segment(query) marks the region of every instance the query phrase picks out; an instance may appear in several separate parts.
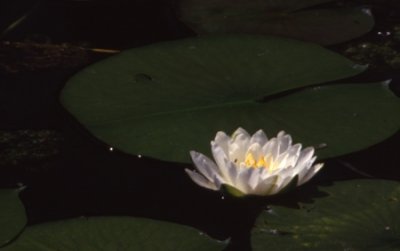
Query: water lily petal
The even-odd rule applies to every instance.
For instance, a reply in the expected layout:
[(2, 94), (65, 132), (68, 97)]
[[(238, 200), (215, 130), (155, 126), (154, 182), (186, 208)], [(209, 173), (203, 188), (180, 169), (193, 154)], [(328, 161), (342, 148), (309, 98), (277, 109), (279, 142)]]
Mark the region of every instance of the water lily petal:
[(278, 134), (277, 138), (279, 145), (279, 152), (280, 154), (283, 153), (288, 150), (292, 143), (292, 139), (290, 135), (285, 133), (284, 131), (280, 131)]
[(251, 168), (247, 168), (240, 170), (237, 177), (235, 185), (236, 187), (237, 188), (244, 193), (247, 194), (251, 191), (251, 186), (250, 188), (249, 180), (255, 169)]
[(225, 132), (219, 131), (216, 135), (214, 141), (214, 142), (222, 148), (226, 155), (227, 156), (229, 156), (229, 144), (230, 138)]
[(193, 181), (198, 185), (205, 188), (212, 190), (217, 190), (219, 189), (216, 185), (205, 178), (205, 177), (198, 173), (188, 169), (185, 169), (186, 172)]
[(238, 175), (239, 170), (236, 164), (235, 164), (228, 160), (227, 159), (225, 165), (227, 168), (227, 178), (226, 180), (230, 182), (227, 182), (229, 185), (234, 186)]
[(270, 170), (266, 168), (262, 168), (261, 173), (260, 172), (261, 179), (266, 179), (271, 176), (276, 175), (274, 174), (280, 171), (278, 170), (270, 171)]
[(235, 161), (233, 160), (236, 160), (240, 162), (243, 161), (244, 155), (246, 152), (250, 140), (250, 136), (244, 129), (240, 128), (235, 131), (235, 132), (231, 138), (228, 148), (229, 148), (229, 157), (234, 163)]
[(313, 164), (316, 159), (316, 157), (314, 157), (312, 158), (306, 162), (301, 166), (296, 167), (296, 171), (298, 172), (299, 181), (298, 183), (299, 185), (301, 180), (302, 181), (311, 168)]
[(232, 134), (231, 138), (234, 142), (235, 141), (237, 137), (243, 135), (245, 138), (250, 139), (251, 136), (249, 134), (246, 130), (240, 127)]
[(233, 144), (235, 143), (239, 145), (244, 148), (247, 148), (249, 142), (251, 137), (247, 131), (242, 128), (238, 128), (233, 134), (231, 137), (230, 143)]
[(253, 193), (256, 195), (263, 195), (261, 196), (270, 195), (274, 191), (276, 186), (276, 182), (278, 178), (278, 176), (274, 175), (276, 176), (271, 176), (266, 179), (264, 179), (260, 180), (259, 184), (253, 189)]
[(229, 145), (229, 158), (232, 162), (236, 163), (240, 163), (240, 162), (244, 161), (244, 159), (247, 148), (242, 147), (240, 144), (234, 143)]
[(190, 152), (190, 153), (192, 160), (196, 167), (199, 172), (206, 178), (211, 182), (214, 178), (215, 174), (218, 173), (219, 168), (216, 165), (213, 161), (206, 156), (200, 153), (193, 151)]
[(258, 169), (253, 169), (253, 170), (250, 176), (249, 180), (248, 184), (249, 183), (251, 189), (254, 190), (256, 186), (260, 183), (261, 177), (262, 168), (256, 168)]
[(288, 158), (290, 157), (289, 153), (284, 153), (280, 154), (277, 158), (275, 162), (276, 162), (274, 169), (275, 167), (277, 170), (281, 170), (288, 166)]
[(226, 165), (228, 158), (225, 153), (223, 149), (217, 144), (213, 141), (212, 140), (211, 145), (212, 153), (215, 161), (219, 170), (219, 174), (223, 177), (229, 177), (228, 170), (227, 166)]
[(299, 157), (296, 165), (301, 166), (305, 165), (312, 157), (314, 153), (314, 148), (312, 147), (307, 147), (300, 152), (300, 156)]
[(275, 160), (279, 153), (279, 146), (278, 142), (276, 138), (272, 138), (262, 147), (262, 151), (265, 156), (271, 155), (271, 157)]
[(300, 155), (300, 153), (302, 146), (301, 144), (296, 144), (292, 146), (287, 150), (287, 152), (289, 155), (287, 162), (287, 165), (290, 166), (295, 166), (297, 162)]
[(249, 144), (251, 145), (255, 143), (257, 143), (262, 146), (268, 141), (266, 140), (268, 140), (266, 135), (263, 130), (258, 130), (256, 133), (251, 136), (250, 142)]
[(283, 170), (281, 170), (277, 176), (278, 176), (278, 178), (276, 182), (277, 187), (275, 188), (279, 191), (278, 192), (287, 186), (290, 182), (297, 174), (296, 170), (292, 167), (288, 167)]
[(213, 177), (213, 184), (217, 187), (218, 191), (220, 189), (222, 184), (225, 184), (224, 179), (220, 176), (217, 174), (216, 173)]
[(311, 167), (301, 180), (299, 179), (298, 185), (301, 185), (307, 182), (322, 168), (324, 164), (323, 163), (319, 163)]

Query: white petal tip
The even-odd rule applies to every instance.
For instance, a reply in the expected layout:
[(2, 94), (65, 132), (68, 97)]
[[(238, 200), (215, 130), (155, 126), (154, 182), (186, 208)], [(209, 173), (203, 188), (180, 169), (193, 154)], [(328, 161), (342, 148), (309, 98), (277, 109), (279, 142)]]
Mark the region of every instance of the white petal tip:
[(192, 159), (193, 161), (199, 154), (199, 153), (195, 151), (191, 151), (189, 152)]
[(234, 132), (232, 136), (233, 138), (239, 134), (243, 134), (248, 135), (248, 132), (244, 129), (242, 127), (238, 127)]
[(307, 174), (301, 180), (299, 178), (298, 185), (302, 185), (307, 182), (317, 174), (322, 167), (323, 167), (324, 163), (318, 163), (311, 167), (311, 168)]
[(258, 130), (254, 133), (257, 134), (262, 134), (262, 135), (266, 133), (261, 129)]
[(317, 163), (319, 164), (315, 164), (313, 168), (314, 168), (315, 173), (317, 173), (321, 168), (322, 170), (322, 168), (324, 165), (324, 163)]
[(218, 131), (216, 134), (215, 139), (216, 140), (219, 138), (223, 138), (227, 137), (226, 133), (222, 131)]
[(283, 136), (287, 133), (283, 130), (282, 130), (278, 132), (278, 136)]

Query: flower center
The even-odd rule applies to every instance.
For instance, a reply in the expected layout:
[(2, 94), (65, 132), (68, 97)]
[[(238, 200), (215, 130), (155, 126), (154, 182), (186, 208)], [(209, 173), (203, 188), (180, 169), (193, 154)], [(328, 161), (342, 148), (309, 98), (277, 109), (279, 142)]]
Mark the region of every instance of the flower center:
[(264, 167), (262, 168), (267, 168), (269, 167), (269, 163), (266, 161), (265, 161), (263, 156), (261, 156), (256, 160), (254, 157), (252, 153), (248, 153), (245, 158), (244, 164), (245, 162), (246, 167), (251, 168), (259, 168)]

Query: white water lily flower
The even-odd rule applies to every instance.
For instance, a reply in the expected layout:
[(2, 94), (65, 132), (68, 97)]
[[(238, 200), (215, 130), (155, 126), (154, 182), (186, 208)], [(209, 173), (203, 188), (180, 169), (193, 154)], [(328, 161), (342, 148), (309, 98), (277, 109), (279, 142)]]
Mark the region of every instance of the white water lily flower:
[(194, 151), (189, 152), (193, 161), (198, 171), (198, 172), (187, 169), (185, 170), (194, 182), (200, 186), (213, 190), (219, 190), (223, 187), (234, 188), (233, 191), (239, 191), (240, 195), (259, 195), (263, 196), (276, 194), (289, 185), (297, 177), (297, 187), (308, 181), (322, 168), (323, 164), (321, 163), (313, 165), (316, 158), (313, 147), (308, 147), (302, 150), (302, 144), (296, 144), (292, 145), (292, 140), (291, 136), (283, 131), (279, 132), (277, 136), (268, 140), (264, 132), (261, 129), (251, 136), (245, 129), (238, 128), (231, 137), (227, 136), (224, 132), (217, 132), (215, 139), (211, 143), (212, 152), (215, 162), (204, 155)]

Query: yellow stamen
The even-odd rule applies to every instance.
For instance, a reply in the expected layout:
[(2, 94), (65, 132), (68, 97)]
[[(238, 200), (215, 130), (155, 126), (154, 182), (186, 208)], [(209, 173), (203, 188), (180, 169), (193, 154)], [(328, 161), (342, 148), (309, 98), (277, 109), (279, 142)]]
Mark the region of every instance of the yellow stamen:
[(264, 158), (261, 157), (257, 162), (256, 165), (256, 167), (260, 168), (261, 167), (266, 167), (266, 161), (265, 163)]
[(249, 153), (246, 155), (245, 162), (246, 167), (255, 167), (256, 162), (253, 155), (251, 154), (253, 153)]
[(268, 158), (267, 162), (262, 155), (256, 162), (256, 160), (252, 153), (248, 153), (245, 158), (244, 164), (245, 162), (246, 167), (251, 168), (269, 168), (270, 164), (270, 159), (272, 158)]

